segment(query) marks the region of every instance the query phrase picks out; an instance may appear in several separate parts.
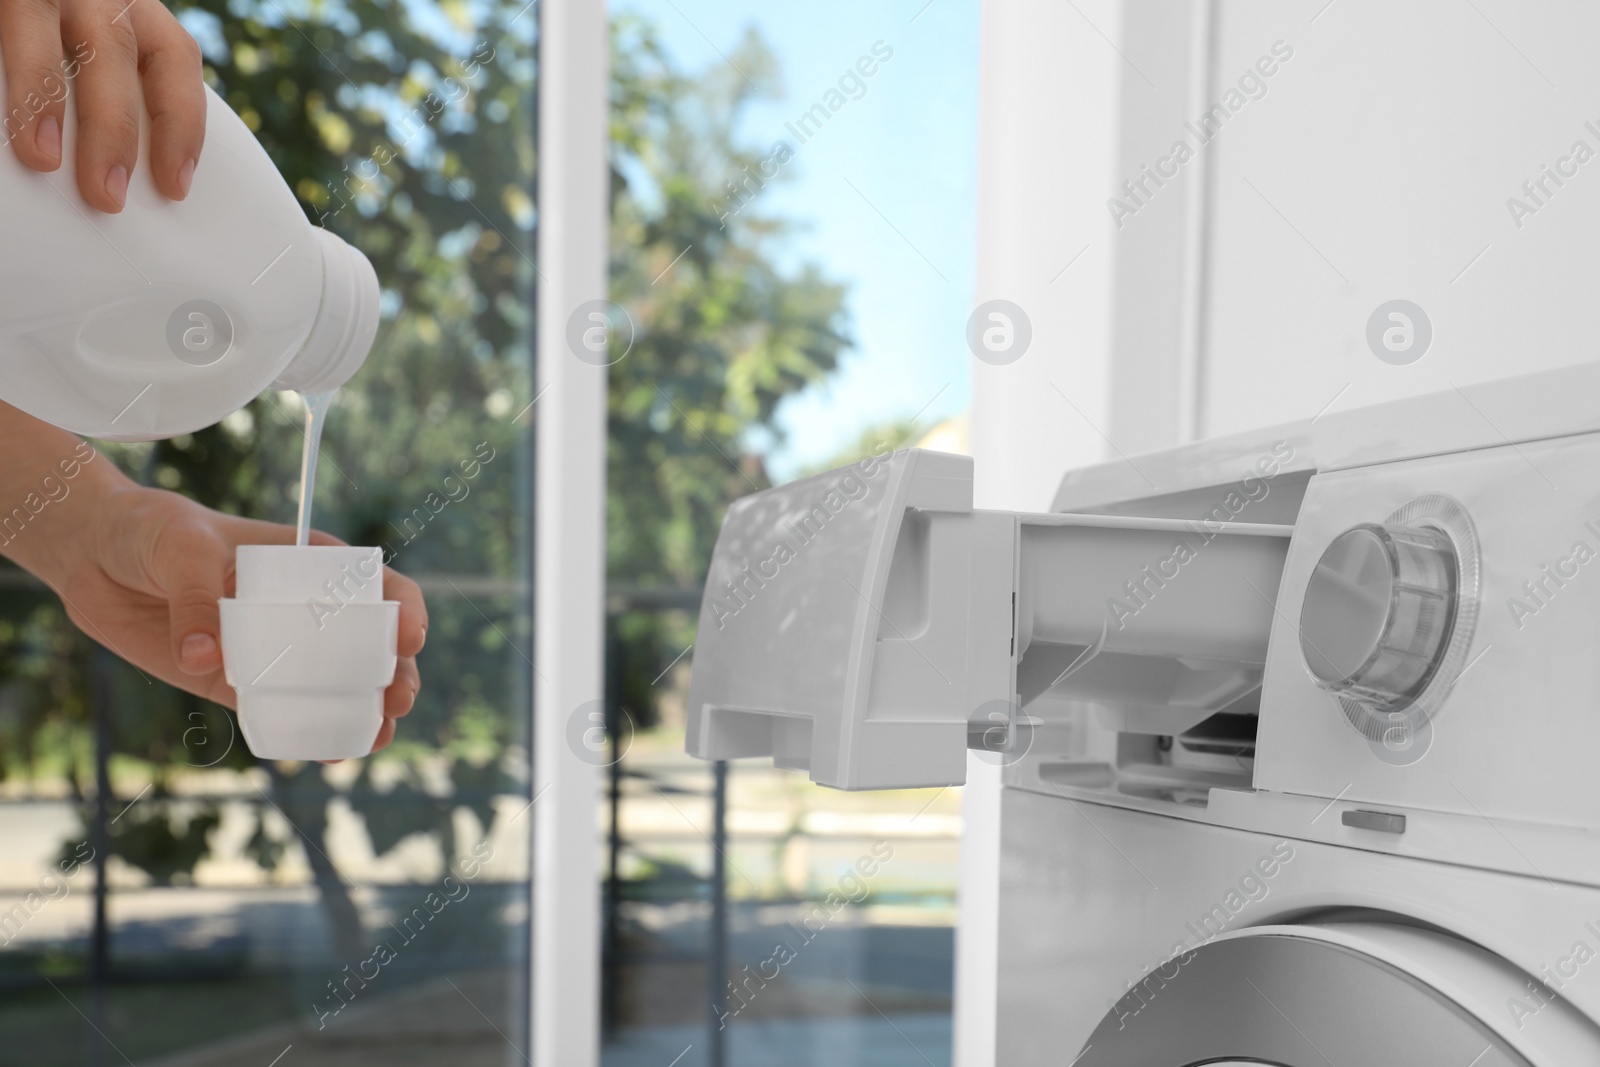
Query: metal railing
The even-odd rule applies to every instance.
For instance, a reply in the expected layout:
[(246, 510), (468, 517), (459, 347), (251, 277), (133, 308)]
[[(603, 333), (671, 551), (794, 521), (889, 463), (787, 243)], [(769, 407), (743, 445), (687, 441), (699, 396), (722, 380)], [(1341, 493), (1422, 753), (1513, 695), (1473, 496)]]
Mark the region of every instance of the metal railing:
[[(602, 1024), (605, 1034), (615, 1034), (619, 1024), (619, 991), (622, 969), (629, 961), (620, 944), (620, 924), (623, 884), (620, 868), (626, 842), (621, 831), (622, 785), (625, 776), (650, 780), (647, 774), (624, 770), (625, 755), (611, 759), (608, 770), (608, 866), (603, 908), (602, 977)], [(716, 1004), (727, 982), (728, 914), (726, 857), (727, 843), (727, 761), (715, 761), (709, 765), (711, 784), (707, 791), (699, 793), (666, 783), (651, 782), (658, 791), (707, 797), (712, 801), (711, 836), (711, 872), (705, 880), (710, 907), (709, 933), (705, 952), (707, 1005)], [(615, 747), (622, 724), (621, 683), (627, 667), (624, 646), (618, 635), (618, 621), (628, 613), (697, 612), (701, 601), (701, 589), (610, 589), (607, 595), (607, 690), (605, 702), (606, 729)], [(708, 1010), (706, 1046), (708, 1067), (726, 1067), (726, 1032)]]

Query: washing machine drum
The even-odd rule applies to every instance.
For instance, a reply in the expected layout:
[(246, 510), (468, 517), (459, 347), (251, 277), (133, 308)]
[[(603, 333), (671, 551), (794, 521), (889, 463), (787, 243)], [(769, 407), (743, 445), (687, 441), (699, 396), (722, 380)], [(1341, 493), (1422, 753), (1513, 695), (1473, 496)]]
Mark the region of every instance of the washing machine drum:
[[(1418, 1067), (1435, 1064), (1480, 1067), (1563, 1067), (1600, 1063), (1600, 1030), (1564, 1001), (1536, 999), (1527, 973), (1474, 945), (1438, 932), (1388, 923), (1331, 923), (1253, 928), (1218, 937), (1172, 959), (1137, 983), (1092, 1033), (1073, 1067), (1260, 1067)], [(1537, 1016), (1512, 1013), (1514, 1003), (1522, 1003)]]

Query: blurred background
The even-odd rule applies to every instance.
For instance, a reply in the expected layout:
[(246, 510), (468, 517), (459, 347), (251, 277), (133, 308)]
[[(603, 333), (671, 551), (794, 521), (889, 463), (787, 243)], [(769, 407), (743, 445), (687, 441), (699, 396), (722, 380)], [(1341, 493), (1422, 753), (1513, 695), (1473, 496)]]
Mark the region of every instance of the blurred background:
[[(379, 346), (328, 419), (315, 524), (354, 543), (384, 546), (427, 593), (432, 616), (421, 697), (388, 751), (333, 767), (254, 761), (225, 710), (150, 681), (79, 634), (45, 587), (14, 567), (0, 571), (0, 1045), (31, 1065), (509, 1064), (528, 1061), (532, 492), (539, 3), (177, 0), (171, 5), (204, 48), (207, 80), (255, 132), (311, 216), (368, 254), (385, 286)], [(884, 449), (920, 443), (965, 453), (970, 386), (963, 332), (973, 283), (977, 133), (977, 1), (777, 4), (626, 0), (611, 8), (610, 296), (634, 321), (638, 341), (610, 371), (607, 489), (606, 762), (593, 814), (606, 854), (600, 881), (605, 1064), (949, 1064), (959, 790), (863, 795), (832, 793), (770, 766), (708, 766), (683, 756), (683, 711), (702, 577), (725, 505), (736, 497)], [(212, 429), (164, 443), (104, 448), (131, 475), (235, 514), (292, 522), (304, 415), (294, 394), (269, 393)], [(877, 861), (870, 879), (849, 874), (864, 856)]]

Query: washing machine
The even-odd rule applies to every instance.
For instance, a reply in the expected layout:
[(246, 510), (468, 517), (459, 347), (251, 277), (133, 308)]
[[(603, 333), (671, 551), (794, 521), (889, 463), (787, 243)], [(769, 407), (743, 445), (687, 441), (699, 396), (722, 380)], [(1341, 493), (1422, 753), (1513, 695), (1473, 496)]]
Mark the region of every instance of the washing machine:
[(707, 759), (766, 757), (838, 789), (940, 787), (964, 781), (970, 751), (1002, 768), (996, 1063), (1109, 1067), (1426, 1065), (1484, 1067), (1600, 1064), (1600, 488), (1600, 368), (1575, 367), (1396, 401), (1070, 472), (1047, 514), (973, 510), (971, 460), (918, 450), (894, 452), (736, 501), (721, 530), (705, 593), (689, 701), (688, 750)]

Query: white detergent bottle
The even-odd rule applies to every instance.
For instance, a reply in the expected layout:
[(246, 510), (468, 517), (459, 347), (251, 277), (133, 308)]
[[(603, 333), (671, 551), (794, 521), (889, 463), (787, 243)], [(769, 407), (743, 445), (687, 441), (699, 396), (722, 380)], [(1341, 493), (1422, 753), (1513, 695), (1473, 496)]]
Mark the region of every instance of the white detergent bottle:
[(61, 168), (47, 175), (25, 168), (8, 145), (0, 146), (0, 246), (6, 249), (0, 287), (0, 398), (40, 419), (88, 436), (122, 441), (163, 438), (199, 430), (240, 409), (268, 386), (316, 394), (338, 388), (354, 374), (369, 353), (379, 318), (379, 286), (372, 266), (361, 253), (310, 221), (250, 129), (207, 87), (206, 138), (187, 199), (171, 202), (154, 187), (149, 160), (149, 118), (141, 105), (141, 152), (121, 214), (103, 214), (82, 200), (75, 181), (76, 99), (67, 101)]
[[(9, 146), (0, 145), (0, 311), (0, 398), (43, 420), (93, 438), (149, 441), (212, 426), (269, 387), (328, 394), (353, 376), (371, 349), (379, 317), (379, 286), (371, 264), (358, 251), (308, 220), (273, 164), (244, 123), (208, 88), (205, 145), (186, 200), (171, 202), (154, 187), (149, 162), (149, 120), (141, 106), (141, 154), (121, 214), (107, 215), (84, 203), (77, 189), (75, 100), (67, 105), (61, 169), (45, 175), (22, 166)], [(365, 756), (381, 727), (384, 690), (395, 674), (399, 604), (382, 599), (382, 563), (378, 548), (242, 546), (237, 550), (237, 597), (220, 601), (224, 673), (237, 692), (241, 728), (251, 749), (262, 759), (338, 759)]]

